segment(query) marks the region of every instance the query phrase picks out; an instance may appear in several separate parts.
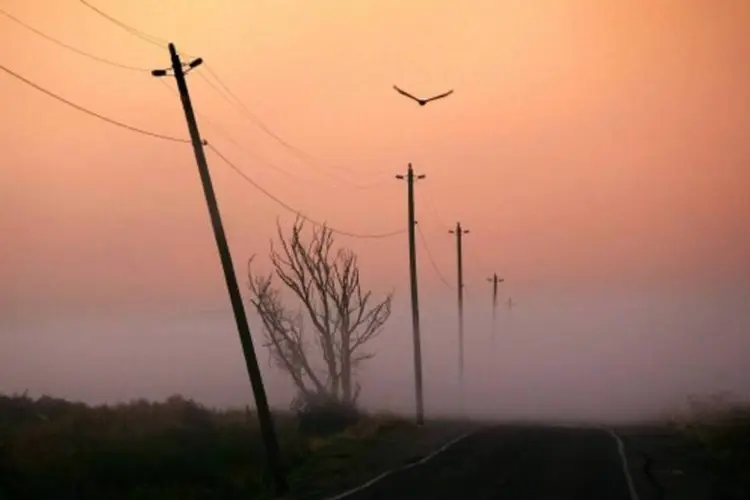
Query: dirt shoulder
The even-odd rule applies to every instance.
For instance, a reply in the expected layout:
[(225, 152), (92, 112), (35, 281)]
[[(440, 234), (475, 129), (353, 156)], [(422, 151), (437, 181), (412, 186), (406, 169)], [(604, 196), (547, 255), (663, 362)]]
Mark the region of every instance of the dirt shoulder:
[(422, 427), (400, 420), (380, 419), (369, 419), (345, 432), (326, 439), (313, 439), (309, 444), (312, 450), (308, 457), (290, 472), (289, 479), (291, 492), (285, 499), (314, 500), (330, 497), (358, 486), (389, 470), (399, 468), (429, 455), (451, 440), (480, 427), (480, 424), (446, 421), (428, 421)]
[(688, 434), (676, 428), (668, 426), (638, 427), (621, 428), (617, 430), (625, 445), (626, 453), (634, 482), (643, 500), (738, 500), (750, 498), (742, 490), (742, 486), (716, 455)]

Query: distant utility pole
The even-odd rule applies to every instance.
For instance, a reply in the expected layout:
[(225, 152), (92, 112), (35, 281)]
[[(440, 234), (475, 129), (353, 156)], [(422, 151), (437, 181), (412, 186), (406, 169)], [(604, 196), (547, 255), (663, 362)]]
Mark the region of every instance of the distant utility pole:
[[(216, 242), (220, 256), (227, 288), (232, 306), (256, 405), (262, 435), (267, 454), (268, 466), (273, 477), (276, 489), (281, 494), (289, 490), (281, 465), (280, 452), (261, 375), (233, 265), (217, 202), (203, 148), (185, 78), (185, 71), (189, 71), (202, 64), (202, 59), (198, 58), (186, 64), (181, 61), (173, 43), (169, 43), (169, 48), (173, 74), (176, 80), (190, 135)], [(167, 69), (152, 70), (152, 76), (161, 77), (169, 75)]]
[(498, 291), (498, 284), (504, 281), (504, 279), (498, 277), (497, 273), (493, 273), (493, 277), (486, 280), (493, 283), (492, 314), (493, 343), (495, 338), (496, 318), (497, 307)]
[(464, 329), (463, 306), (463, 287), (462, 246), (462, 238), (464, 234), (468, 234), (470, 232), (462, 228), (460, 222), (457, 222), (455, 230), (449, 230), (449, 233), (456, 235), (457, 251), (457, 285), (458, 305), (459, 327), (459, 382), (461, 391), (463, 394), (464, 374)]
[(416, 252), (415, 235), (415, 223), (414, 182), (425, 178), (425, 175), (415, 175), (411, 163), (409, 163), (406, 176), (397, 174), (395, 178), (407, 181), (408, 205), (408, 222), (409, 256), (411, 291), (412, 321), (413, 332), (416, 408), (416, 420), (418, 425), (424, 425), (424, 414), (422, 368), (419, 311)]

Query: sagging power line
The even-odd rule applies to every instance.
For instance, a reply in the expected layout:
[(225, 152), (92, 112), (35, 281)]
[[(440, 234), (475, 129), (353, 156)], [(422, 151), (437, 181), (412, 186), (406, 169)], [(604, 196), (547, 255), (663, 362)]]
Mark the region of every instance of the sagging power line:
[[(67, 99), (41, 86), (12, 70), (0, 64), (0, 69), (23, 83), (44, 94), (83, 113), (108, 123), (133, 132), (159, 139), (186, 144), (191, 142), (190, 140), (167, 135), (140, 128), (103, 115)], [(363, 239), (379, 239), (391, 237), (404, 233), (407, 229), (396, 230), (384, 233), (378, 233), (370, 234), (349, 232), (331, 227), (324, 223), (314, 220), (287, 204), (254, 181), (224, 155), (219, 152), (215, 147), (208, 145), (216, 154), (234, 170), (264, 194), (291, 212), (296, 214), (315, 225), (320, 226), (325, 226), (333, 232), (348, 237)]]
[[(353, 174), (362, 173), (350, 168), (325, 163), (288, 141), (275, 132), (250, 110), (238, 96), (229, 87), (207, 63), (204, 68), (217, 82), (218, 86), (199, 71), (198, 76), (204, 80), (211, 89), (215, 92), (242, 116), (251, 122), (263, 132), (304, 163), (314, 168), (322, 168), (328, 170), (321, 170), (326, 175), (338, 181), (343, 182), (356, 189), (368, 189), (385, 184), (386, 181), (377, 181), (370, 183), (361, 184), (335, 174), (331, 171), (336, 170)], [(376, 174), (381, 172), (367, 172)]]
[[(55, 44), (72, 52), (98, 62), (114, 67), (127, 70), (146, 73), (150, 72), (150, 68), (128, 65), (99, 56), (68, 44), (32, 26), (0, 8), (0, 13), (26, 29)], [(277, 165), (262, 158), (234, 139), (222, 128), (204, 115), (195, 112), (222, 136), (249, 155), (257, 162), (292, 178), (300, 178)], [(199, 71), (198, 75), (218, 93), (221, 97), (226, 98), (219, 88)], [(365, 189), (383, 185), (387, 181), (381, 181), (365, 185), (356, 185), (352, 186), (359, 189)], [(110, 19), (106, 14), (86, 3), (87, 6)], [(127, 32), (136, 33), (144, 33), (129, 27)], [(227, 99), (228, 103), (233, 104), (231, 100)], [(175, 91), (170, 87), (166, 86), (171, 91)], [(269, 133), (274, 133), (266, 128)], [(334, 178), (340, 181), (339, 177)]]
[(404, 233), (407, 229), (401, 229), (383, 233), (356, 233), (342, 230), (332, 227), (326, 223), (321, 222), (311, 218), (306, 215), (285, 202), (260, 185), (235, 164), (231, 161), (215, 147), (206, 141), (204, 141), (204, 145), (210, 149), (228, 166), (245, 180), (262, 193), (285, 209), (305, 220), (317, 226), (326, 228), (332, 232), (343, 236), (361, 239), (381, 239), (396, 236)]
[(423, 232), (419, 224), (417, 222), (416, 228), (424, 247), (429, 260), (435, 272), (442, 284), (444, 284), (447, 288), (452, 290), (453, 286), (447, 281), (444, 275), (440, 270), (432, 254)]
[(428, 188), (425, 193), (424, 197), (427, 201), (428, 208), (435, 220), (438, 225), (445, 228), (449, 226), (443, 222), (446, 220), (441, 217), (437, 209), (436, 204), (433, 199), (431, 195), (430, 189)]
[(252, 112), (206, 63), (205, 68), (218, 84), (214, 82), (201, 72), (196, 73), (216, 94), (245, 119), (248, 120), (285, 149), (291, 152), (304, 163), (317, 169), (328, 177), (340, 183), (346, 183), (348, 188), (361, 189), (369, 189), (384, 185), (387, 181), (381, 180), (370, 183), (361, 184), (324, 169), (318, 169), (321, 165), (329, 169), (333, 168), (322, 163), (284, 139), (272, 130)]
[(51, 42), (66, 49), (83, 56), (102, 63), (115, 67), (128, 70), (149, 73), (150, 68), (134, 66), (121, 63), (105, 58), (77, 48), (49, 35), (17, 18), (11, 14), (0, 8), (0, 13), (26, 29)]
[[(350, 168), (334, 165), (330, 165), (317, 159), (317, 158), (291, 143), (275, 132), (251, 111), (208, 64), (202, 65), (206, 70), (217, 82), (228, 96), (228, 102), (247, 119), (253, 123), (261, 130), (308, 165), (315, 167), (322, 167), (335, 170), (339, 170), (357, 174), (362, 174)], [(85, 6), (105, 19), (123, 29), (130, 34), (150, 44), (163, 48), (167, 46), (168, 42), (162, 38), (149, 34), (122, 21), (94, 6), (85, 0), (78, 0)], [(383, 184), (383, 182), (376, 182), (362, 185), (342, 177), (335, 177), (339, 180), (344, 182), (357, 189), (368, 189)], [(369, 172), (373, 174), (385, 172), (385, 168), (377, 172)], [(188, 57), (195, 57), (185, 52), (181, 53)]]
[[(258, 156), (257, 154), (235, 139), (224, 129), (203, 114), (196, 110), (195, 114), (208, 124), (220, 135), (247, 154), (256, 162), (269, 168), (277, 171), (291, 178), (299, 179), (299, 177), (283, 168)], [(162, 79), (156, 80), (165, 87), (169, 91), (179, 97), (179, 93), (174, 89), (165, 83)]]
[(84, 107), (69, 100), (39, 85), (10, 69), (0, 64), (0, 69), (29, 86), (81, 112), (99, 119), (113, 125), (144, 135), (168, 141), (183, 143), (190, 143), (190, 140), (176, 137), (154, 132), (127, 124), (123, 122), (113, 119)]
[[(130, 25), (125, 23), (103, 11), (85, 0), (79, 0), (79, 2), (89, 9), (103, 18), (116, 25), (130, 34), (144, 41), (162, 49), (167, 48), (169, 42), (161, 38), (149, 34)], [(194, 57), (183, 51), (182, 54), (191, 58)]]

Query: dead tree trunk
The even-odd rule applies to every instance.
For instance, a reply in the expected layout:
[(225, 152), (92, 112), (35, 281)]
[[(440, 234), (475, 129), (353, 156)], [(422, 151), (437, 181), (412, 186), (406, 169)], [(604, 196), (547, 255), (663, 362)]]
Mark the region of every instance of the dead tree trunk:
[[(254, 306), (263, 323), (266, 345), (275, 363), (290, 376), (301, 396), (308, 399), (321, 396), (352, 405), (356, 403), (361, 387), (356, 381), (356, 370), (364, 361), (373, 357), (373, 353), (364, 351), (365, 345), (380, 333), (391, 312), (392, 293), (373, 303), (371, 291), (362, 292), (357, 256), (347, 249), (334, 250), (333, 232), (325, 227), (312, 229), (308, 241), (303, 238), (304, 220), (298, 217), (287, 236), (278, 223), (278, 246), (271, 242), (270, 259), (273, 271), (265, 275), (252, 274), (252, 258), (248, 267), (249, 285)], [(278, 281), (291, 293), (294, 300), (282, 300)]]

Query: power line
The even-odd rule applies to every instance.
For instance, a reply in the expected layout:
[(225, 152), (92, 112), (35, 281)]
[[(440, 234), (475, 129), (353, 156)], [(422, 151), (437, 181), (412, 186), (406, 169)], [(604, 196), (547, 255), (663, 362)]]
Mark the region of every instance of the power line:
[[(328, 165), (318, 160), (308, 153), (293, 145), (274, 132), (259, 118), (251, 112), (248, 108), (205, 61), (203, 65), (230, 97), (227, 101), (237, 109), (264, 132), (309, 165), (314, 166), (319, 166), (353, 172), (351, 169), (334, 165)], [(129, 33), (146, 42), (161, 48), (168, 45), (168, 41), (145, 32), (123, 22), (94, 6), (85, 0), (78, 0), (85, 6), (102, 17), (115, 24)], [(362, 185), (355, 183), (345, 178), (333, 177), (348, 184), (357, 189), (367, 189), (385, 184), (384, 180)], [(225, 99), (227, 98), (204, 76), (203, 78)], [(183, 51), (184, 56), (194, 57)]]
[[(233, 139), (225, 135), (226, 138), (252, 156), (261, 163), (271, 168), (281, 172), (290, 177), (297, 177), (297, 176), (286, 170), (268, 161), (261, 158), (255, 153), (250, 151)], [(197, 72), (197, 75), (210, 86), (223, 98), (232, 105), (232, 101), (227, 98), (212, 81), (207, 78), (202, 72)], [(199, 115), (205, 120), (210, 123), (210, 121), (203, 115)], [(214, 123), (214, 127), (218, 129), (218, 128)]]
[(434, 217), (437, 222), (440, 226), (448, 227), (448, 225), (444, 223), (444, 219), (440, 216), (437, 210), (436, 205), (432, 197), (429, 189), (427, 189), (426, 196), (428, 208)]
[[(256, 153), (245, 146), (231, 136), (228, 132), (204, 115), (197, 111), (194, 112), (212, 127), (227, 140), (246, 153), (257, 162), (261, 164), (277, 171), (289, 177), (302, 181), (306, 180), (261, 157)], [(213, 82), (205, 77), (201, 72), (196, 73), (208, 84), (213, 87), (219, 92), (221, 96), (226, 98), (218, 89)], [(163, 85), (171, 92), (178, 95), (176, 91), (160, 78), (158, 81)], [(388, 179), (377, 183), (378, 184), (385, 184), (385, 182), (390, 182)]]
[(168, 141), (183, 143), (191, 143), (188, 140), (153, 132), (124, 123), (90, 110), (58, 95), (46, 89), (6, 67), (0, 64), (0, 69), (24, 83), (45, 94), (77, 110), (111, 124), (134, 132)]
[(142, 72), (149, 72), (150, 69), (142, 67), (132, 66), (107, 59), (74, 47), (39, 30), (24, 22), (0, 8), (0, 13), (25, 28), (43, 38), (51, 42), (78, 54), (99, 62), (123, 69)]
[(452, 290), (453, 288), (445, 278), (439, 269), (433, 257), (424, 235), (420, 227), (417, 223), (416, 226), (419, 235), (427, 254), (429, 260), (434, 270), (441, 281), (445, 286)]
[[(299, 159), (311, 166), (316, 167), (324, 167), (328, 169), (336, 169), (354, 173), (351, 169), (338, 166), (332, 166), (324, 163), (287, 141), (271, 129), (244, 104), (239, 98), (205, 61), (204, 66), (208, 72), (216, 81), (221, 88), (200, 72), (198, 74), (220, 97), (247, 119), (272, 138), (283, 147), (292, 153)], [(343, 181), (356, 189), (368, 189), (386, 184), (387, 180), (380, 181), (364, 184), (359, 184), (344, 177), (340, 177), (330, 172), (324, 172), (330, 177), (339, 181)]]
[(239, 108), (247, 118), (251, 120), (254, 124), (284, 147), (294, 153), (303, 160), (315, 160), (312, 156), (289, 143), (274, 132), (261, 120), (249, 110), (247, 106), (238, 98), (209, 65), (204, 63), (206, 70), (215, 78), (218, 83), (231, 98), (235, 106)]
[(78, 1), (94, 12), (133, 35), (151, 44), (163, 49), (168, 45), (167, 41), (158, 37), (149, 34), (144, 32), (117, 19), (84, 0), (80, 0)]
[[(277, 171), (289, 177), (299, 179), (299, 177), (279, 166), (264, 159), (232, 137), (228, 132), (203, 114), (195, 110), (195, 114), (197, 115), (218, 133), (231, 143), (242, 150), (257, 162), (261, 164)], [(168, 90), (179, 97), (179, 93), (162, 79), (156, 79), (161, 84)]]
[(380, 239), (394, 236), (405, 233), (404, 229), (385, 233), (373, 234), (368, 234), (354, 233), (333, 228), (326, 224), (312, 219), (274, 195), (264, 188), (251, 178), (241, 169), (233, 163), (214, 146), (206, 141), (204, 141), (204, 145), (210, 149), (225, 163), (245, 180), (268, 197), (287, 210), (295, 214), (317, 226), (326, 228), (334, 233), (354, 238), (365, 239)]
[[(311, 166), (321, 166), (356, 173), (352, 169), (334, 165), (329, 165), (320, 161), (313, 156), (290, 143), (273, 131), (248, 108), (204, 60), (203, 65), (228, 95), (229, 99), (204, 76), (205, 81), (234, 107), (263, 131), (296, 156)], [(146, 42), (161, 48), (168, 45), (168, 41), (145, 32), (121, 21), (89, 3), (85, 0), (78, 0), (85, 6), (102, 17), (115, 24), (129, 33)], [(343, 181), (356, 189), (368, 189), (386, 184), (386, 180), (365, 184), (358, 184), (342, 177), (332, 176), (338, 180)], [(189, 57), (194, 57), (183, 50), (182, 54)]]

